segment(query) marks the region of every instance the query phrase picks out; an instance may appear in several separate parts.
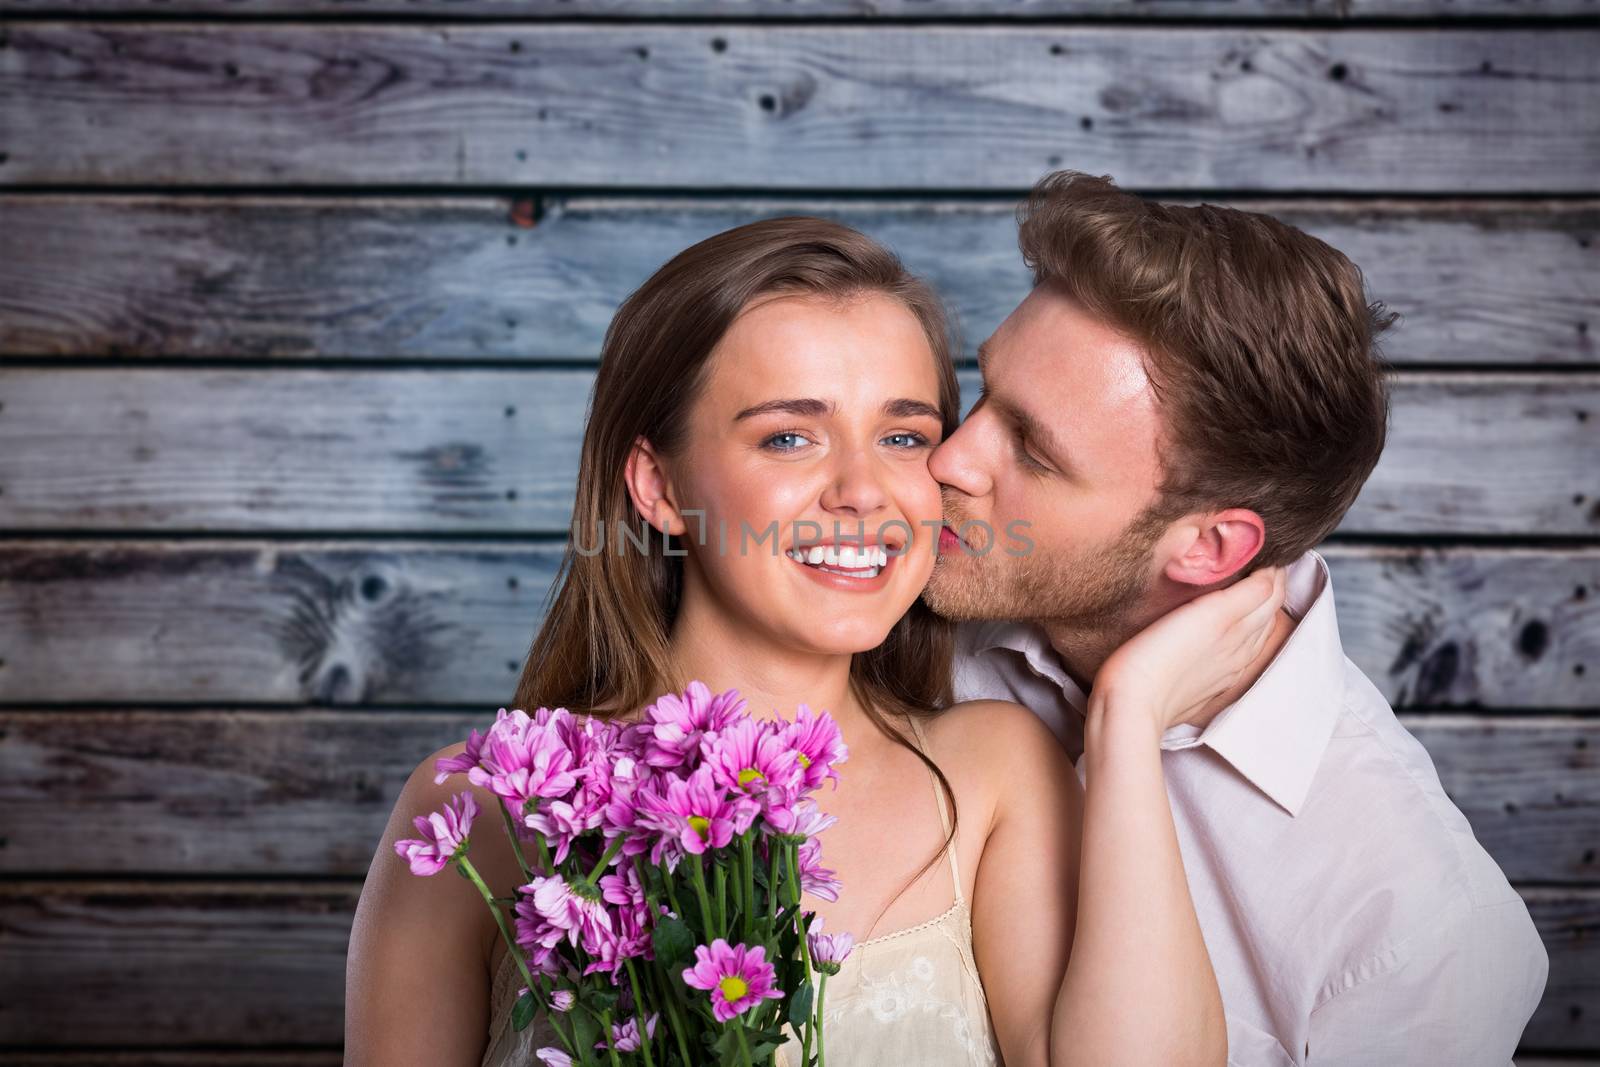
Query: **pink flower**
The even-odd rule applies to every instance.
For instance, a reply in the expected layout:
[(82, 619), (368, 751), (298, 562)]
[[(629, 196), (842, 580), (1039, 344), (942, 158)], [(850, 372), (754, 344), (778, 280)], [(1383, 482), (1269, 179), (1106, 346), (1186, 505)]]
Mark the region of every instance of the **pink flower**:
[(641, 825), (660, 832), (651, 856), (652, 863), (659, 863), (663, 852), (673, 839), (687, 852), (701, 854), (708, 848), (726, 847), (734, 835), (745, 833), (761, 810), (759, 803), (745, 796), (730, 796), (716, 785), (710, 768), (702, 766), (686, 779), (667, 780), (665, 796), (652, 789), (643, 790), (639, 796), (638, 821)]
[(791, 806), (767, 812), (765, 816), (771, 829), (778, 833), (806, 837), (814, 837), (838, 821), (835, 817), (822, 812), (813, 800), (805, 798)]
[(394, 846), (398, 855), (408, 860), (413, 875), (431, 876), (446, 867), (457, 855), (465, 852), (470, 828), (480, 810), (470, 790), (450, 798), (442, 811), (415, 817), (413, 822), (424, 839), (397, 840)]
[(720, 1022), (725, 1022), (759, 1003), (763, 999), (781, 999), (784, 993), (775, 987), (775, 967), (765, 960), (762, 945), (747, 949), (743, 944), (732, 946), (724, 939), (717, 937), (710, 946), (700, 945), (695, 948), (696, 964), (682, 971), (683, 982), (692, 987), (710, 991), (714, 1018)]
[[(640, 1047), (640, 1037), (637, 1017), (633, 1017), (620, 1024), (616, 1023), (612, 1024), (612, 1042), (617, 1052), (631, 1052), (638, 1051)], [(646, 1036), (653, 1038), (659, 1017), (659, 1013), (653, 1013), (646, 1022)], [(594, 1049), (607, 1049), (606, 1041), (595, 1042)]]
[(838, 973), (841, 964), (853, 948), (853, 936), (847, 932), (832, 934), (822, 934), (823, 919), (819, 915), (812, 923), (807, 934), (808, 947), (812, 963), (821, 972), (829, 975)]
[(804, 770), (797, 761), (798, 753), (787, 745), (774, 723), (745, 718), (701, 741), (701, 753), (717, 784), (733, 792), (744, 794), (760, 801), (763, 809), (787, 807), (797, 795)]
[(834, 876), (834, 871), (821, 866), (820, 858), (821, 842), (813, 838), (798, 847), (797, 856), (802, 891), (829, 901), (836, 901), (842, 885)]
[(555, 1047), (543, 1047), (535, 1051), (536, 1058), (546, 1067), (573, 1067), (573, 1061), (567, 1053)]
[(586, 945), (600, 943), (613, 933), (611, 914), (600, 899), (592, 899), (581, 889), (570, 885), (559, 876), (535, 877), (522, 891), (531, 895), (534, 910), (550, 926), (563, 932), (569, 944), (578, 944), (581, 939)]
[[(463, 752), (453, 757), (441, 757), (435, 761), (436, 774), (434, 780), (435, 784), (442, 784), (450, 774), (468, 772), (480, 762), (483, 743), (487, 735), (474, 728), (471, 732)], [(498, 714), (503, 717), (507, 710), (501, 707)]]
[(645, 719), (650, 728), (645, 750), (645, 761), (657, 767), (679, 767), (689, 762), (699, 750), (701, 739), (707, 735), (714, 735), (734, 722), (744, 713), (746, 703), (734, 688), (714, 696), (702, 681), (691, 681), (683, 695), (665, 694), (644, 710)]
[(576, 998), (573, 990), (554, 990), (550, 996), (550, 1005), (552, 1010), (559, 1013), (569, 1012), (575, 1003)]
[(839, 777), (835, 767), (847, 759), (848, 751), (838, 726), (826, 711), (814, 714), (806, 704), (799, 704), (797, 710), (796, 720), (781, 731), (784, 743), (795, 751), (803, 776), (803, 790), (810, 791), (819, 788), (824, 781), (830, 779), (837, 783)]
[(478, 764), (467, 771), (469, 781), (496, 794), (503, 800), (514, 817), (521, 822), (527, 801), (537, 798), (559, 797), (573, 789), (578, 779), (572, 771), (574, 757), (564, 734), (571, 729), (571, 714), (565, 709), (540, 709), (537, 716), (531, 717), (518, 708), (507, 715), (503, 710), (482, 743)]

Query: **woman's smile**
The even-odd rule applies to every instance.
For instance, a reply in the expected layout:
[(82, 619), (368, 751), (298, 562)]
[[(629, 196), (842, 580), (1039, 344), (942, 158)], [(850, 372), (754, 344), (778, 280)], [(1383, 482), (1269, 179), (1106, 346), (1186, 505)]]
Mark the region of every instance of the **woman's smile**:
[(900, 554), (881, 545), (814, 545), (807, 548), (791, 548), (785, 555), (812, 580), (828, 588), (854, 592), (875, 592), (886, 586), (892, 573), (898, 573), (894, 565)]

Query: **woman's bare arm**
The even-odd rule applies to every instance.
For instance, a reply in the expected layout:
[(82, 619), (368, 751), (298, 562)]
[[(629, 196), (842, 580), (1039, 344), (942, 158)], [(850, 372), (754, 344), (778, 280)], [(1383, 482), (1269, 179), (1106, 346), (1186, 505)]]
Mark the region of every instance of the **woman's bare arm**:
[(395, 805), (365, 881), (352, 929), (347, 964), (345, 1018), (345, 1067), (418, 1063), (451, 1067), (478, 1067), (487, 1044), (490, 1003), (488, 964), (490, 947), (500, 935), (484, 901), (472, 884), (450, 868), (429, 877), (415, 876), (394, 849), (395, 840), (419, 837), (412, 817), (441, 809), (451, 795), (471, 789), (481, 811), (470, 837), (470, 857), (494, 893), (508, 895), (516, 881), (515, 866), (493, 795), (471, 786), (461, 774), (434, 785), (434, 760), (463, 750), (460, 742), (424, 759), (407, 781)]
[(1072, 763), (1049, 730), (1025, 707), (1000, 701), (976, 701), (950, 708), (944, 715), (966, 717), (959, 748), (946, 758), (975, 760), (982, 766), (995, 796), (994, 812), (976, 871), (973, 899), (973, 949), (1003, 1060), (1010, 1067), (1041, 1067), (1049, 1062), (1054, 1012), (1074, 942), (1083, 796)]

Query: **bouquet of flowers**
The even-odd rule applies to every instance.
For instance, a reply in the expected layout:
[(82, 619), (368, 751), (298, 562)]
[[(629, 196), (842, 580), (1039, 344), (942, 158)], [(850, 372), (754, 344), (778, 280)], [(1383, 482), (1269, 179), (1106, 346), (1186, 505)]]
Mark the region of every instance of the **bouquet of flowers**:
[(537, 1050), (538, 1059), (550, 1066), (772, 1064), (786, 1021), (801, 1044), (801, 1067), (824, 1064), (821, 1016), (826, 980), (852, 948), (850, 934), (823, 934), (815, 912), (800, 910), (801, 891), (835, 901), (840, 885), (821, 864), (818, 834), (835, 821), (810, 798), (848, 754), (832, 717), (800, 705), (794, 721), (751, 718), (736, 689), (715, 694), (697, 680), (682, 694), (664, 694), (633, 724), (576, 716), (565, 708), (500, 711), (486, 735), (473, 730), (461, 755), (437, 760), (437, 783), (457, 773), (496, 796), (524, 881), (509, 898), (494, 896), (468, 858), (470, 830), (479, 810), (471, 790), (454, 795), (441, 811), (414, 818), (422, 838), (395, 842), (414, 875), (432, 875), (450, 865), (474, 884), (489, 906), (526, 983), (512, 1011), (513, 1026), (521, 1031), (542, 1008), (562, 1044)]

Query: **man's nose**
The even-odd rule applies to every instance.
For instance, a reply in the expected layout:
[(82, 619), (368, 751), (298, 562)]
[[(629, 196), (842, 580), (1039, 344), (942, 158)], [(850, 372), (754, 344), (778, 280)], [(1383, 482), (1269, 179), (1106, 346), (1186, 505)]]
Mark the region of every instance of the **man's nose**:
[(954, 432), (938, 445), (929, 456), (928, 471), (943, 487), (976, 497), (988, 495), (992, 485), (989, 450), (985, 445), (994, 435), (986, 433), (985, 418), (981, 411), (973, 410)]

